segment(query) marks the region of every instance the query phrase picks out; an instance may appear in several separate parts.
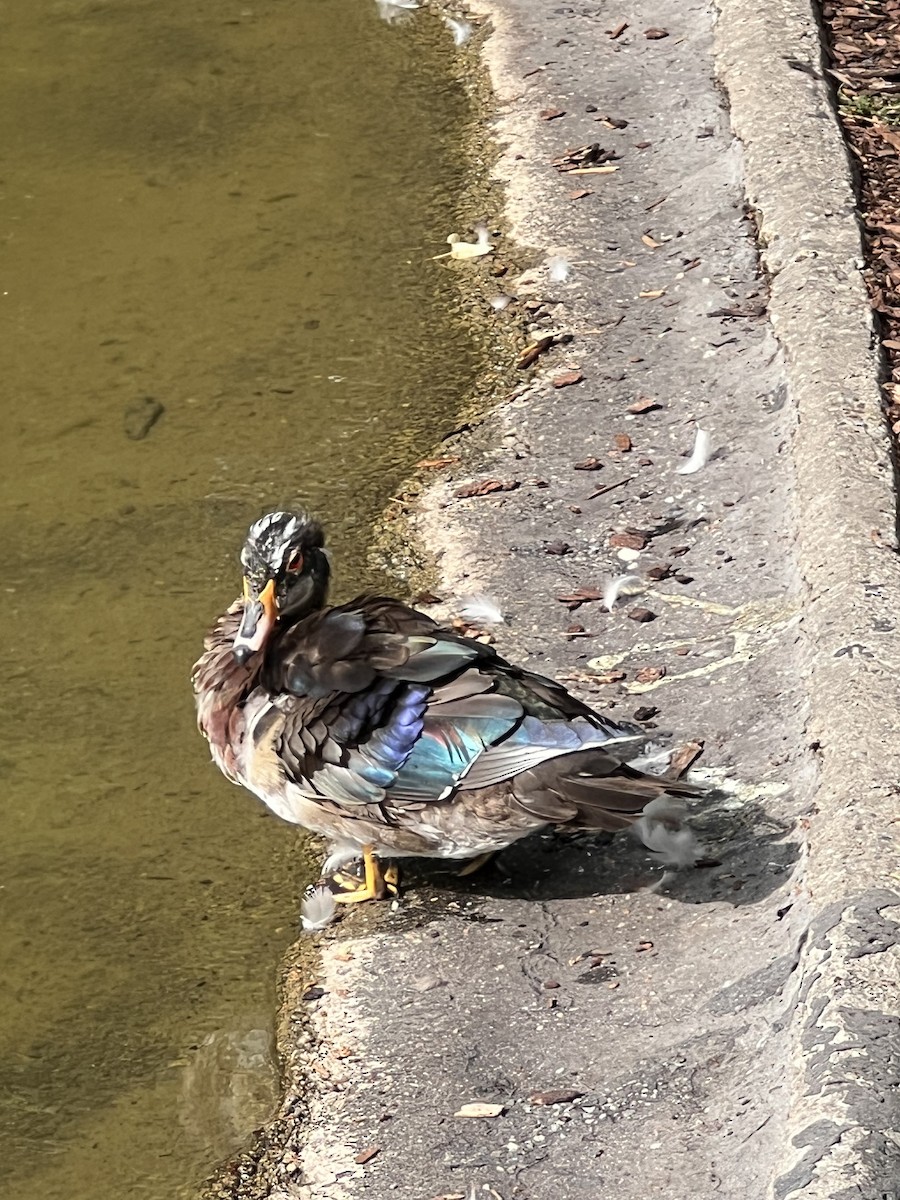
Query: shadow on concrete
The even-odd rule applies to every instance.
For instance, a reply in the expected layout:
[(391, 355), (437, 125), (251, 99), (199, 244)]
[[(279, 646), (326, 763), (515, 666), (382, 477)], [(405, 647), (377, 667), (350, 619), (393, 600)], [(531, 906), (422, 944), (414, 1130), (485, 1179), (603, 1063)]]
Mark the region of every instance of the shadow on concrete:
[(457, 865), (424, 859), (403, 860), (403, 890), (431, 891), (468, 902), (479, 898), (526, 899), (538, 902), (652, 891), (685, 904), (727, 903), (737, 907), (758, 903), (783, 885), (800, 853), (800, 842), (791, 837), (793, 826), (775, 821), (760, 803), (742, 804), (739, 814), (711, 806), (692, 824), (705, 852), (697, 867), (668, 873), (632, 834), (541, 832), (510, 846), (473, 876), (459, 878)]

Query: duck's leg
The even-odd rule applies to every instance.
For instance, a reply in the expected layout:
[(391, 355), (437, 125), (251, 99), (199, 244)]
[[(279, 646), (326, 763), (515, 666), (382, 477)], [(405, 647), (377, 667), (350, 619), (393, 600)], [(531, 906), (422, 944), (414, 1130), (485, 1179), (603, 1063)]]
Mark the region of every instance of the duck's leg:
[(364, 871), (363, 879), (355, 879), (340, 872), (331, 878), (343, 889), (333, 895), (337, 903), (355, 903), (371, 900), (382, 900), (391, 895), (396, 896), (398, 892), (397, 881), (398, 875), (396, 866), (392, 864), (384, 871), (375, 855), (374, 848), (370, 845), (364, 847), (362, 852)]
[(491, 850), (480, 855), (466, 863), (457, 873), (457, 877), (465, 877), (475, 873), (492, 860), (499, 851)]

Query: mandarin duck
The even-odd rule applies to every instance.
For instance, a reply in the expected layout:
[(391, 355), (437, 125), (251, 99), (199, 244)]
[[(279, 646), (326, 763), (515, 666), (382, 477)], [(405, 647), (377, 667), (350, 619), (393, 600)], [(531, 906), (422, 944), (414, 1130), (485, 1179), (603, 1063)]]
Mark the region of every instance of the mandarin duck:
[[(209, 742), (213, 759), (228, 779), (249, 789), (279, 816), (325, 838), (332, 849), (323, 870), (342, 882), (335, 897), (341, 903), (396, 895), (396, 873), (381, 860), (412, 856), (481, 861), (529, 833), (549, 827), (617, 832), (639, 820), (647, 807), (666, 794), (695, 794), (693, 787), (642, 772), (628, 765), (646, 735), (596, 713), (556, 682), (508, 662), (490, 646), (440, 626), (435, 620), (395, 599), (369, 594), (333, 607), (327, 603), (330, 569), (322, 526), (306, 512), (270, 512), (251, 525), (241, 553), (243, 593), (215, 623), (192, 675), (200, 729)], [(341, 876), (339, 867), (362, 860), (360, 872)]]

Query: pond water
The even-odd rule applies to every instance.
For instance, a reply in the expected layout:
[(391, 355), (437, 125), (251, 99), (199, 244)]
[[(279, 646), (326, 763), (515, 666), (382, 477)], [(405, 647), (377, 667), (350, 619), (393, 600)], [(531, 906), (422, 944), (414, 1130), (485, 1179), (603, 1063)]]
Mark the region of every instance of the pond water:
[(383, 23), (372, 0), (34, 0), (3, 5), (0, 80), (1, 379), (0, 527), (5, 644), (0, 849), (0, 1196), (7, 1200), (186, 1197), (263, 1114), (273, 1089), (269, 1056), (278, 959), (297, 931), (298, 896), (307, 879), (301, 839), (216, 773), (195, 727), (188, 677), (205, 628), (240, 588), (237, 554), (246, 525), (263, 510), (303, 500), (327, 521), (341, 593), (366, 584), (365, 547), (378, 510), (469, 389), (478, 363), (459, 319), (446, 265), (430, 261), (453, 228), (466, 165), (458, 144), (467, 101), (446, 67), (455, 49), (444, 27), (421, 12), (396, 27)]

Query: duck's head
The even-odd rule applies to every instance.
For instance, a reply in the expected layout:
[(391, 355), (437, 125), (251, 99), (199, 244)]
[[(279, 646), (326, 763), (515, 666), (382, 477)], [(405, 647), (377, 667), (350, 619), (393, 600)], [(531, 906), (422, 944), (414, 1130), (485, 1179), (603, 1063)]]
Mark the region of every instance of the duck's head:
[(234, 659), (241, 665), (265, 645), (279, 618), (288, 617), (295, 620), (320, 607), (326, 599), (330, 570), (328, 558), (324, 548), (324, 534), (320, 523), (304, 511), (268, 513), (252, 524), (240, 555), (244, 573), (244, 615), (233, 646)]

